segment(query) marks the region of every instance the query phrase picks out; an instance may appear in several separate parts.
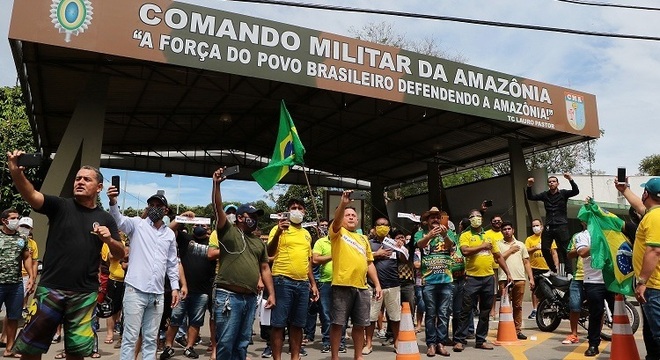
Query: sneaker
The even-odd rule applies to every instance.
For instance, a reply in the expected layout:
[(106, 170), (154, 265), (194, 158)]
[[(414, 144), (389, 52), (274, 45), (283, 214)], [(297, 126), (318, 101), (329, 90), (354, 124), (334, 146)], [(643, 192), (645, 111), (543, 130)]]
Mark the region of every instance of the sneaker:
[(536, 317), (537, 312), (536, 310), (532, 310), (532, 311), (528, 317), (528, 319), (535, 319)]
[(578, 336), (574, 335), (570, 334), (572, 335), (568, 335), (562, 342), (562, 344), (575, 344), (579, 342), (579, 340)]
[(159, 358), (161, 360), (166, 360), (172, 358), (174, 355), (174, 351), (171, 346), (166, 346), (164, 350), (161, 354)]
[(550, 270), (548, 270), (548, 271), (542, 274), (541, 275), (541, 276), (548, 277), (553, 276), (557, 276), (557, 273), (554, 272)]
[(195, 345), (198, 345), (202, 343), (202, 339), (201, 336), (198, 335), (195, 342)]
[(475, 335), (473, 332), (472, 334), (468, 334), (466, 337), (466, 339), (470, 339), (469, 340), (475, 339)]
[(183, 353), (184, 355), (185, 356), (192, 359), (198, 359), (199, 357), (199, 356), (191, 346), (190, 348), (186, 348)]
[(263, 351), (261, 355), (261, 358), (271, 358), (272, 356), (272, 350), (270, 346), (266, 346), (266, 347)]
[(517, 335), (517, 339), (522, 340), (527, 340), (528, 337), (525, 335), (521, 333), (518, 333)]
[(301, 357), (305, 357), (308, 356), (308, 352), (306, 351), (305, 347), (301, 347), (300, 351), (300, 355)]
[(386, 329), (376, 330), (376, 334), (379, 339), (385, 339), (386, 337)]
[(323, 345), (322, 350), (321, 348), (321, 353), (328, 353), (332, 350), (331, 349), (330, 345)]
[(339, 351), (339, 353), (347, 353), (346, 345), (344, 344), (340, 344)]
[(175, 338), (175, 342), (180, 346), (185, 349), (187, 346), (187, 339), (184, 337), (186, 336), (180, 336)]

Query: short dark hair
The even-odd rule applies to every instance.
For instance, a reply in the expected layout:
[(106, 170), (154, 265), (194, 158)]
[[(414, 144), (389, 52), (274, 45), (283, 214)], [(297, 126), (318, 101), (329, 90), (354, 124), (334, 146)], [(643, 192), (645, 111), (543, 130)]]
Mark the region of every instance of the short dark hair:
[(80, 169), (91, 170), (95, 172), (98, 183), (103, 184), (104, 177), (103, 176), (101, 172), (96, 168), (92, 166), (88, 165), (85, 165), (80, 168)]
[(502, 216), (500, 215), (492, 215), (490, 218), (491, 223), (495, 218), (499, 218), (502, 219)]
[(10, 216), (8, 215), (12, 213), (20, 214), (16, 209), (12, 208), (7, 208), (9, 209), (5, 209), (1, 214), (1, 219), (6, 219)]
[(506, 227), (504, 226), (509, 226), (513, 229), (514, 228), (512, 222), (508, 221), (503, 221), (501, 227), (502, 228)]
[(378, 216), (374, 221), (374, 226), (376, 226), (376, 222), (380, 219), (384, 219), (387, 220), (388, 224), (390, 224), (390, 222), (388, 218), (384, 216)]
[(548, 177), (548, 181), (551, 181), (549, 180), (553, 178), (558, 181), (556, 182), (559, 182), (559, 180), (557, 176), (553, 175), (552, 175)]
[(290, 198), (287, 203), (287, 209), (288, 209), (295, 204), (301, 205), (304, 209), (305, 208), (305, 204), (303, 200), (299, 198), (297, 198), (293, 197), (295, 198)]
[(391, 238), (394, 238), (399, 235), (404, 235), (404, 232), (402, 230), (395, 228), (390, 233)]
[(531, 220), (533, 221), (531, 222), (538, 221), (539, 221), (540, 224), (543, 225), (543, 221), (539, 218), (535, 218)]

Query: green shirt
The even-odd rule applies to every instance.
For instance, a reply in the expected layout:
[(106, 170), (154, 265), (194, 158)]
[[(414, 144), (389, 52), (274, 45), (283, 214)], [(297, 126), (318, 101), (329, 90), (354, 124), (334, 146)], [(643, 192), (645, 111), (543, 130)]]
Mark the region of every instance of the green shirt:
[(227, 221), (225, 225), (218, 233), (219, 246), (220, 250), (219, 267), (215, 282), (220, 288), (224, 285), (238, 286), (249, 290), (255, 294), (258, 293), (257, 286), (260, 274), (261, 264), (268, 263), (268, 257), (265, 243), (255, 236), (241, 232), (237, 227)]
[(4, 232), (0, 231), (0, 284), (14, 284), (22, 282), (21, 266), (23, 257), (23, 252), (27, 250), (27, 241), (17, 233), (12, 235), (5, 234)]
[[(313, 252), (322, 256), (326, 256), (331, 255), (331, 243), (327, 235), (326, 237), (319, 238), (314, 245)], [(332, 260), (328, 262), (319, 266), (319, 270), (320, 274), (319, 282), (328, 283), (332, 281)]]

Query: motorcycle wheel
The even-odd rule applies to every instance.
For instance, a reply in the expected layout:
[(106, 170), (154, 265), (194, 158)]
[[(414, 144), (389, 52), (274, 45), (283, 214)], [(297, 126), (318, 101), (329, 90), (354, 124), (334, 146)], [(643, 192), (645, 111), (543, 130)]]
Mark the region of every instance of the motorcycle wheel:
[(559, 303), (554, 302), (550, 299), (543, 299), (539, 304), (537, 309), (536, 318), (536, 323), (538, 328), (542, 331), (547, 332), (551, 332), (555, 330), (559, 325), (562, 319), (561, 318), (559, 310)]
[[(640, 317), (639, 313), (633, 304), (626, 300), (624, 302), (625, 309), (629, 319), (633, 334), (636, 333), (640, 323)], [(607, 308), (604, 316), (603, 327), (601, 333), (601, 339), (607, 341), (611, 341), (612, 335), (612, 322), (613, 324), (612, 314), (607, 311)]]

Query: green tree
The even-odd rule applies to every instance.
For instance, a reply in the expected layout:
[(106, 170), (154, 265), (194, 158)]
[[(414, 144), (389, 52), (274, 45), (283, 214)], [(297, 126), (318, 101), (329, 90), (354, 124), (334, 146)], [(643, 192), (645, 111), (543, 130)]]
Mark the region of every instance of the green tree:
[(654, 154), (648, 156), (644, 158), (640, 161), (638, 170), (644, 175), (656, 176), (660, 175), (660, 154)]
[[(1, 139), (0, 148), (0, 165), (2, 172), (0, 179), (0, 208), (5, 209), (11, 207), (16, 208), (22, 215), (27, 215), (30, 210), (29, 206), (20, 196), (14, 187), (8, 170), (7, 163), (6, 152), (18, 149), (27, 152), (36, 152), (33, 134), (26, 114), (21, 89), (17, 86), (13, 87), (0, 87), (0, 135)], [(31, 168), (25, 171), (27, 177), (34, 184), (36, 188), (40, 188), (45, 172), (43, 169)]]

